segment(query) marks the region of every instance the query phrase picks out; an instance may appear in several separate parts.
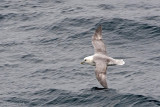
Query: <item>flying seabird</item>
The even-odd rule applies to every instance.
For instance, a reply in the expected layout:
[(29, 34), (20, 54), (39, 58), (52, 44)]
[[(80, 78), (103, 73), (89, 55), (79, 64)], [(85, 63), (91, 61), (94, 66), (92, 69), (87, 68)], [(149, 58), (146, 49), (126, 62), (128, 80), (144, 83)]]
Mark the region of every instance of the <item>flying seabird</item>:
[(123, 65), (126, 63), (122, 60), (124, 59), (115, 59), (111, 57), (107, 56), (106, 46), (105, 45), (102, 40), (102, 29), (101, 24), (96, 30), (94, 35), (92, 37), (92, 44), (94, 48), (94, 55), (83, 58), (85, 59), (80, 63), (82, 64), (87, 63), (93, 66), (96, 66), (95, 70), (95, 74), (97, 79), (101, 85), (105, 88), (109, 88), (108, 87), (106, 80), (106, 71), (108, 66), (119, 65)]

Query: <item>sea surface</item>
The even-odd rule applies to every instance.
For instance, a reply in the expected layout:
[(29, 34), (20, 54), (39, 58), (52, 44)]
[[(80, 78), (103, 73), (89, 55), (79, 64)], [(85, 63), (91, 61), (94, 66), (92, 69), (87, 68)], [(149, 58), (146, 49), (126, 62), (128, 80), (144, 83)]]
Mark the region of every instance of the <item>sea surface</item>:
[[(82, 107), (160, 107), (160, 0), (0, 0), (0, 107)], [(107, 68), (107, 80), (109, 89), (101, 89), (102, 87), (96, 79), (94, 71), (95, 67), (88, 65), (81, 65), (80, 63), (84, 57), (91, 55), (94, 53), (93, 47), (91, 41), (92, 36), (99, 25), (102, 25), (102, 30), (103, 40), (107, 47), (107, 52), (110, 57), (123, 59), (126, 62), (124, 66), (112, 66)]]

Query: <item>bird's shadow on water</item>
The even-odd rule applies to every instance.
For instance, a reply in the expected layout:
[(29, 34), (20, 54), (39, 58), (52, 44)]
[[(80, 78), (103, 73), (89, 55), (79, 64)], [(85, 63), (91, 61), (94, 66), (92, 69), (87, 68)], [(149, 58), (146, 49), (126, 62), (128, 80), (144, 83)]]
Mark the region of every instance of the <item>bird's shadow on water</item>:
[(93, 87), (93, 88), (90, 89), (93, 90), (106, 90), (106, 91), (110, 89), (106, 88)]

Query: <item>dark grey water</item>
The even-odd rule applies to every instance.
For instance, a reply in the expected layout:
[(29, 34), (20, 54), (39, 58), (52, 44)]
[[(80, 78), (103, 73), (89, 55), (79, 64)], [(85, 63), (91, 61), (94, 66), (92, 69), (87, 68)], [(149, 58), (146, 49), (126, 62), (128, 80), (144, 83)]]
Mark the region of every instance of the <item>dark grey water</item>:
[[(95, 0), (15, 0), (0, 0), (0, 107), (20, 107), (31, 106), (54, 107), (77, 106), (82, 107), (86, 106), (91, 107), (156, 107), (160, 106), (160, 0), (110, 0), (97, 1)], [(80, 64), (84, 57), (93, 54), (93, 48), (91, 42), (91, 37), (93, 34), (95, 29), (100, 23), (103, 27), (103, 36), (109, 56), (116, 58), (123, 58), (126, 63), (124, 66), (119, 66), (109, 67), (107, 72), (108, 90), (100, 90), (96, 87), (101, 87), (95, 78), (94, 67), (87, 65), (85, 66)]]

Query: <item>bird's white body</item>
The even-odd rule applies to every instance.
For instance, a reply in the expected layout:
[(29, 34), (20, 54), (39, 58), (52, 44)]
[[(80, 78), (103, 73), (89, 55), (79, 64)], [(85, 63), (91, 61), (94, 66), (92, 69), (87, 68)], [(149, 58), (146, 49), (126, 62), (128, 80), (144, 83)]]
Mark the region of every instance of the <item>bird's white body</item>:
[(85, 63), (88, 63), (90, 65), (95, 66), (95, 64), (94, 59), (93, 61), (94, 56), (102, 56), (100, 57), (109, 59), (109, 62), (105, 64), (107, 64), (107, 66), (121, 65), (124, 65), (126, 63), (122, 60), (124, 59), (114, 59), (110, 57), (104, 56), (106, 55), (94, 54), (96, 55), (89, 56), (84, 58)]

